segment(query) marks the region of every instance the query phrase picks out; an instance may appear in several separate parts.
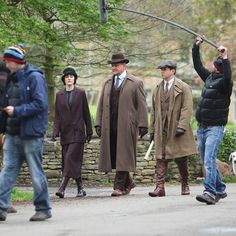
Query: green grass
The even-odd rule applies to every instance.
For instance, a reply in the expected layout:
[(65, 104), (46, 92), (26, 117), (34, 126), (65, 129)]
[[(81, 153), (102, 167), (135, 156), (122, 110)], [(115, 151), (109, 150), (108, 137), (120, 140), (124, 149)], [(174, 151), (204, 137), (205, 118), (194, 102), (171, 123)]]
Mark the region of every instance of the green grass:
[(234, 176), (229, 178), (227, 177), (222, 177), (223, 181), (226, 183), (236, 183), (236, 176)]
[(15, 188), (14, 188), (12, 192), (12, 201), (29, 201), (33, 199), (33, 193), (28, 191), (20, 191), (19, 189)]

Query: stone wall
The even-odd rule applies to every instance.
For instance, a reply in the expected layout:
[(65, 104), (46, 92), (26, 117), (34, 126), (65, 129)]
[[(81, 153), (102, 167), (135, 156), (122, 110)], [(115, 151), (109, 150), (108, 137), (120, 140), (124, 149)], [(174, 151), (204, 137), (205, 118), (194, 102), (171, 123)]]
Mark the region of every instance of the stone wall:
[[(112, 185), (114, 177), (114, 172), (106, 174), (98, 172), (98, 159), (100, 147), (100, 139), (92, 139), (90, 143), (85, 145), (83, 166), (82, 169), (82, 176), (84, 183), (88, 186), (105, 186)], [(156, 163), (154, 155), (154, 146), (151, 155), (151, 159), (148, 161), (144, 160), (144, 157), (150, 143), (146, 140), (139, 140), (137, 148), (137, 165), (136, 172), (132, 173), (137, 184), (155, 184), (155, 165)], [(52, 142), (46, 141), (44, 147), (44, 153), (43, 166), (46, 174), (48, 178), (49, 185), (58, 185), (60, 181), (61, 175), (61, 151), (60, 147), (59, 142), (54, 143)], [(201, 166), (199, 162), (199, 157), (197, 155), (190, 157), (189, 165), (190, 179), (192, 182), (201, 175)], [(179, 173), (175, 162), (169, 162), (168, 174), (166, 180), (169, 181), (179, 181)], [(22, 185), (26, 185), (30, 184), (30, 179), (28, 169), (26, 164), (22, 165), (22, 170), (19, 177), (18, 176), (17, 184)], [(73, 183), (71, 180), (71, 184)]]

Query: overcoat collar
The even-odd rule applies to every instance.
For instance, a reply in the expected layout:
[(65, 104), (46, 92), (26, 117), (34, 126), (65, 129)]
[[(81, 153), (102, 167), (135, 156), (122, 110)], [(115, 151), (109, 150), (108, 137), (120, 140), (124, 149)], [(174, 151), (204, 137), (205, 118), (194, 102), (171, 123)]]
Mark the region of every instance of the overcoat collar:
[[(129, 74), (127, 70), (127, 74), (122, 84), (121, 85), (120, 93), (122, 92), (123, 88), (125, 85), (128, 79), (129, 80), (134, 81), (134, 80), (130, 74)], [(111, 90), (112, 84), (114, 80), (115, 75), (113, 75), (106, 81), (109, 91)]]
[(66, 91), (66, 89), (62, 90), (60, 94), (62, 98), (61, 101), (63, 106), (63, 104), (64, 104), (68, 110), (68, 111), (72, 111), (74, 107), (73, 105), (78, 98), (78, 94), (79, 92), (77, 88), (75, 87), (73, 91), (73, 94), (71, 103), (72, 105), (70, 110), (70, 108), (67, 102)]

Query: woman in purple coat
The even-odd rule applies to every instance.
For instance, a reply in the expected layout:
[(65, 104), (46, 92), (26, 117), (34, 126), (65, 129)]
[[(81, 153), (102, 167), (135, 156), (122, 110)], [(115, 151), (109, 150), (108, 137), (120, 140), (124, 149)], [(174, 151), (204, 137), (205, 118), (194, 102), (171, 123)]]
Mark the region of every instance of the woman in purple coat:
[(64, 193), (70, 177), (76, 180), (78, 190), (77, 197), (86, 196), (86, 192), (83, 187), (81, 175), (81, 170), (83, 159), (84, 143), (90, 141), (92, 136), (92, 130), (90, 114), (86, 95), (84, 90), (76, 87), (75, 84), (77, 79), (77, 75), (75, 71), (72, 67), (68, 67), (63, 70), (62, 80), (65, 86), (65, 88), (60, 91), (56, 93), (55, 110), (55, 115), (53, 133), (53, 138), (55, 141), (55, 137), (60, 137), (60, 141), (62, 148), (62, 181), (56, 195), (60, 197), (60, 198), (64, 198)]

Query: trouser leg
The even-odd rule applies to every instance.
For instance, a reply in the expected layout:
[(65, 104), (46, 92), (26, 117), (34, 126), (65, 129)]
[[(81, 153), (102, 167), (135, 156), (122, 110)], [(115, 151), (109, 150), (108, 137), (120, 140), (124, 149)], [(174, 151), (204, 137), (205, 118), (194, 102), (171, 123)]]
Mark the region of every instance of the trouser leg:
[(0, 210), (7, 211), (7, 210), (10, 206), (11, 198), (11, 193), (16, 181), (17, 176), (19, 175), (20, 169), (24, 159), (21, 155), (19, 147), (20, 143), (20, 140), (19, 140), (13, 136), (9, 135), (6, 135), (6, 137), (3, 148), (3, 167), (0, 173)]
[(189, 175), (188, 170), (187, 157), (183, 157), (181, 158), (175, 159), (175, 161), (178, 167), (181, 178), (181, 195), (189, 195), (190, 193), (190, 191), (188, 183), (188, 179)]
[(149, 192), (149, 195), (153, 197), (160, 197), (165, 196), (165, 189), (164, 187), (165, 179), (167, 172), (168, 165), (168, 161), (163, 159), (159, 159), (157, 160), (156, 171), (156, 187), (154, 191), (153, 192)]
[(56, 191), (56, 196), (59, 196), (60, 198), (64, 198), (65, 189), (66, 189), (68, 183), (70, 178), (68, 177), (63, 177), (59, 188), (57, 192)]
[(25, 140), (22, 141), (24, 151), (24, 155), (29, 168), (30, 173), (32, 181), (32, 183), (34, 191), (34, 196), (33, 201), (35, 206), (35, 210), (37, 211), (41, 211), (48, 212), (51, 210), (49, 197), (47, 179), (43, 169), (42, 162), (43, 140), (43, 138), (35, 138), (37, 137)]

